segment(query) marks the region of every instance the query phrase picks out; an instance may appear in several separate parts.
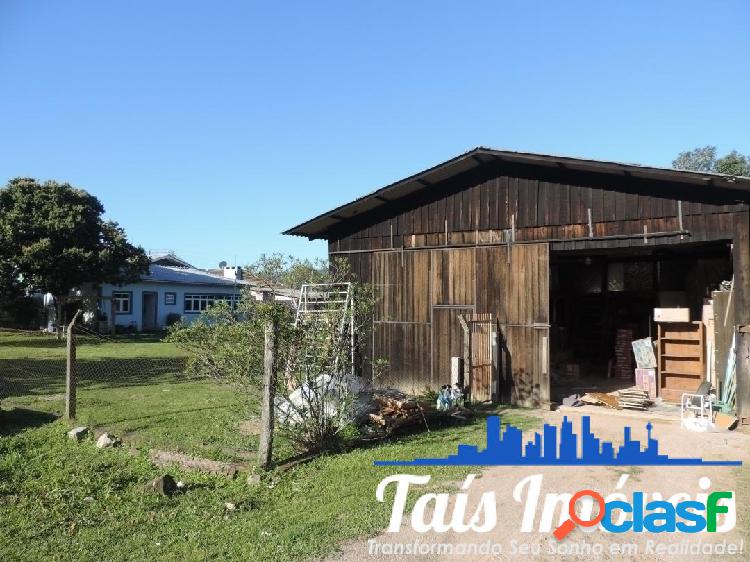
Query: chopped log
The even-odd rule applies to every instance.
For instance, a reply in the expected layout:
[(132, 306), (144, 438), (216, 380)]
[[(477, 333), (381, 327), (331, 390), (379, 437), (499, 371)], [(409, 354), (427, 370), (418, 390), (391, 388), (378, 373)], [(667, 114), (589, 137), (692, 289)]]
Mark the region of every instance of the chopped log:
[(370, 413), (369, 416), (370, 420), (377, 425), (383, 426), (387, 425), (386, 424), (385, 418), (381, 415)]

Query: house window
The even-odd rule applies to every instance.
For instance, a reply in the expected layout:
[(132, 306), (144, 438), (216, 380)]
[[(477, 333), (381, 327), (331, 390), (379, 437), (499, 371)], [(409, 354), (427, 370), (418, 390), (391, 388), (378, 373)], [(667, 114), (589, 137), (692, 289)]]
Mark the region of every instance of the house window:
[(176, 293), (174, 292), (165, 292), (164, 300), (164, 304), (167, 305), (175, 305), (176, 303)]
[(132, 310), (132, 292), (112, 292), (112, 301), (114, 305), (114, 310), (116, 314), (130, 314)]
[(186, 294), (184, 300), (184, 313), (199, 313), (204, 311), (218, 302), (227, 302), (233, 310), (235, 309), (240, 299), (240, 295), (222, 294)]

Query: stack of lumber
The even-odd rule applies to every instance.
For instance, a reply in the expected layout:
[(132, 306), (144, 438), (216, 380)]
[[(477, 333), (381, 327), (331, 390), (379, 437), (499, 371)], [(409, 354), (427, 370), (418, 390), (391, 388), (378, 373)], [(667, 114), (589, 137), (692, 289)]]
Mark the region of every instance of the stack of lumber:
[(613, 374), (614, 378), (623, 379), (633, 379), (635, 363), (632, 348), (632, 342), (634, 338), (634, 330), (627, 328), (622, 328), (617, 330), (616, 334), (614, 351), (615, 357), (613, 368)]
[(613, 409), (629, 409), (643, 411), (647, 410), (653, 403), (647, 392), (636, 387), (626, 389), (611, 393), (586, 393), (579, 399), (586, 404), (598, 405), (607, 407)]
[(644, 411), (651, 407), (652, 401), (647, 391), (634, 387), (618, 391), (617, 396), (617, 401), (620, 408)]

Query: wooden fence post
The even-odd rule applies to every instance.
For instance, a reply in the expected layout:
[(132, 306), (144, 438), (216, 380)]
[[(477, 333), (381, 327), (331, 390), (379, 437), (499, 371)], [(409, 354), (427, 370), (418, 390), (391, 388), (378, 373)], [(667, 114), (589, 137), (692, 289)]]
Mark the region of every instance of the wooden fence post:
[(272, 454), (274, 419), (275, 374), (276, 360), (276, 339), (277, 325), (275, 319), (268, 321), (265, 327), (264, 367), (262, 399), (261, 429), (258, 456), (259, 466), (266, 471), (272, 466)]
[(75, 331), (75, 325), (82, 311), (78, 310), (67, 328), (67, 351), (66, 374), (65, 418), (70, 421), (74, 419), (76, 415), (76, 354)]
[(471, 371), (472, 365), (471, 339), (472, 337), (471, 328), (464, 315), (459, 315), (458, 319), (464, 333), (463, 348), (463, 366), (464, 370), (462, 386), (469, 389), (468, 398), (473, 399), (471, 395), (473, 389), (472, 386), (472, 375)]

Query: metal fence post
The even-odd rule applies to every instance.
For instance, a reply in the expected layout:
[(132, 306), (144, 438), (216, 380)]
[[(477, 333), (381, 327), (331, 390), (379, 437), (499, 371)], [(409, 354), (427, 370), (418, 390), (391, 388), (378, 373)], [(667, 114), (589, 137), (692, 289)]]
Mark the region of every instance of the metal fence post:
[(73, 420), (76, 415), (76, 354), (75, 331), (75, 325), (82, 311), (78, 310), (67, 328), (67, 351), (66, 374), (65, 416), (66, 420)]
[(268, 321), (265, 327), (264, 368), (262, 399), (261, 430), (258, 454), (258, 461), (261, 468), (266, 470), (272, 466), (272, 451), (274, 420), (275, 371), (276, 361), (276, 337), (277, 325), (275, 319)]

